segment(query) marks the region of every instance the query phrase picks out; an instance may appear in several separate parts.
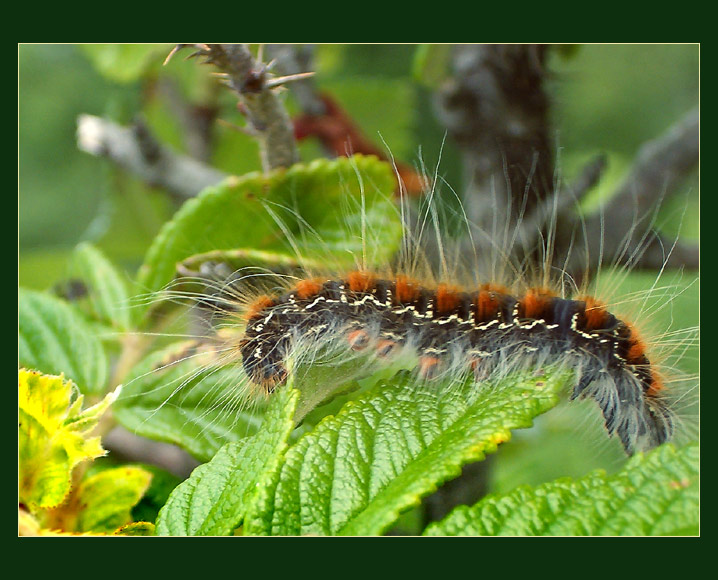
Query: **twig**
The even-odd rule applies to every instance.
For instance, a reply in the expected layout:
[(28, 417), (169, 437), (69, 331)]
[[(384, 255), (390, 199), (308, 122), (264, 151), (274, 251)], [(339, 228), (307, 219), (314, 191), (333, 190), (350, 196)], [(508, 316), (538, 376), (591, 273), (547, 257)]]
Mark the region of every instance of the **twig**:
[(192, 470), (199, 465), (198, 461), (179, 448), (171, 444), (150, 440), (132, 433), (123, 428), (118, 426), (107, 434), (103, 440), (103, 446), (108, 449), (115, 459), (136, 462), (143, 462), (158, 466), (181, 478), (187, 478)]
[(227, 82), (239, 95), (243, 110), (247, 117), (250, 125), (256, 133), (260, 148), (262, 166), (265, 172), (278, 168), (291, 166), (299, 160), (291, 119), (274, 89), (278, 82), (268, 78), (266, 66), (254, 58), (246, 44), (207, 44), (195, 45), (196, 51), (192, 56), (204, 56), (207, 62), (217, 66), (226, 76)]
[[(651, 231), (656, 213), (665, 197), (675, 194), (681, 181), (698, 165), (698, 111), (693, 111), (662, 136), (643, 145), (628, 176), (602, 212), (584, 219), (575, 210), (577, 203), (600, 179), (604, 163), (600, 158), (589, 165), (574, 183), (566, 186), (557, 181), (549, 138), (548, 99), (543, 89), (546, 47), (534, 45), (455, 46), (453, 62), (455, 72), (438, 93), (437, 114), (462, 152), (467, 183), (463, 198), (467, 216), (474, 226), (471, 255), (496, 254), (485, 247), (510, 248), (515, 263), (530, 264), (546, 258), (538, 253), (532, 254), (539, 239), (550, 240), (553, 263), (573, 274), (597, 267), (599, 261), (613, 260), (633, 268), (656, 268), (679, 265), (693, 267), (698, 266), (698, 249), (688, 244), (667, 240)], [(588, 250), (584, 253), (575, 249), (576, 235), (582, 236)], [(581, 265), (588, 255), (590, 263)]]
[(183, 140), (188, 154), (195, 159), (206, 163), (210, 161), (214, 144), (213, 131), (219, 108), (216, 103), (216, 92), (220, 89), (215, 82), (207, 81), (211, 90), (202, 103), (193, 103), (186, 99), (175, 82), (165, 78), (159, 78), (156, 82), (156, 90), (164, 99), (169, 109), (178, 120), (183, 130)]
[(224, 180), (228, 175), (190, 157), (175, 153), (158, 143), (143, 124), (139, 123), (131, 128), (123, 127), (112, 122), (95, 116), (84, 114), (78, 117), (77, 141), (79, 149), (95, 156), (106, 157), (118, 165), (134, 173), (151, 185), (162, 187), (181, 198), (189, 198), (196, 195), (207, 186), (214, 185)]
[[(623, 255), (633, 260), (632, 268), (659, 268), (665, 266), (686, 266), (692, 268), (698, 267), (699, 259), (698, 247), (688, 243), (679, 242), (675, 244), (660, 235), (647, 234), (654, 226), (656, 212), (667, 198), (680, 192), (679, 184), (697, 168), (699, 159), (699, 113), (697, 109), (691, 111), (659, 137), (645, 143), (640, 147), (630, 171), (602, 211), (586, 220), (587, 240), (603, 239), (605, 257)], [(637, 217), (642, 223), (636, 224)], [(625, 239), (630, 232), (630, 239)]]

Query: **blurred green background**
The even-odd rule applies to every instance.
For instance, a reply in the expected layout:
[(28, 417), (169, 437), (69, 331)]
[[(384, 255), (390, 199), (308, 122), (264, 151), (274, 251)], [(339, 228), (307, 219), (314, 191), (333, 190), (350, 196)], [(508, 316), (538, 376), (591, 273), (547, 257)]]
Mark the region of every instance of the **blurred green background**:
[[(84, 239), (94, 242), (129, 271), (134, 271), (156, 231), (177, 207), (160, 191), (147, 187), (103, 161), (77, 150), (75, 139), (76, 119), (83, 112), (107, 117), (126, 125), (140, 113), (158, 137), (183, 151), (180, 125), (158, 83), (159, 78), (171, 85), (189, 104), (219, 106), (219, 118), (238, 124), (242, 122), (234, 106), (236, 100), (210, 76), (211, 67), (184, 60), (182, 53), (163, 68), (161, 64), (172, 45), (19, 45), (19, 217), (20, 285), (48, 289), (63, 275), (65, 261), (73, 246)], [(695, 45), (583, 45), (566, 57), (553, 54), (550, 64), (557, 146), (561, 148), (562, 170), (568, 176), (593, 154), (606, 151), (611, 159), (603, 188), (614, 186), (642, 142), (658, 135), (699, 102), (699, 47)], [(380, 146), (379, 131), (396, 157), (414, 164), (420, 151), (430, 168), (436, 161), (443, 134), (432, 113), (430, 89), (415, 80), (416, 45), (320, 45), (316, 52), (317, 84), (332, 93)], [(236, 175), (259, 167), (255, 145), (249, 137), (223, 126), (215, 126), (212, 163)], [(460, 165), (453, 147), (448, 143), (440, 167), (448, 182), (461, 191)], [(697, 179), (685, 185), (694, 200), (683, 227), (684, 234), (697, 237)], [(302, 146), (305, 158), (319, 154), (318, 146), (309, 142)], [(296, 110), (290, 94), (286, 95), (290, 110)]]
[[(177, 150), (187, 152), (181, 125), (173, 109), (178, 99), (187, 106), (215, 108), (221, 120), (239, 125), (244, 124), (231, 91), (219, 85), (210, 68), (178, 55), (166, 67), (161, 65), (173, 45), (19, 45), (19, 284), (38, 289), (52, 288), (65, 274), (67, 258), (78, 241), (92, 241), (132, 277), (153, 237), (179, 206), (165, 192), (148, 186), (104, 161), (77, 150), (75, 136), (77, 115), (87, 113), (103, 116), (127, 126), (140, 114), (157, 137)], [(568, 180), (595, 154), (607, 153), (610, 164), (596, 195), (608, 192), (621, 180), (640, 144), (661, 134), (699, 103), (699, 45), (582, 45), (572, 51), (553, 51), (549, 66), (556, 144), (561, 160), (561, 170)], [(414, 45), (319, 45), (316, 50), (316, 83), (331, 93), (380, 147), (383, 138), (397, 159), (416, 164), (420, 153), (429, 168), (437, 162), (445, 130), (435, 120), (431, 102), (431, 83), (416, 77), (423, 53)], [(595, 432), (602, 427), (594, 406), (584, 412), (566, 405), (539, 421), (539, 429), (518, 433), (503, 451), (494, 471), (494, 491), (505, 491), (520, 483), (536, 483), (564, 475), (579, 476), (594, 466), (617, 467), (624, 458), (617, 441), (596, 443)], [(209, 162), (229, 173), (240, 174), (260, 168), (257, 147), (249, 136), (215, 123)], [(675, 218), (665, 227), (686, 237), (698, 239), (698, 173), (680, 188), (685, 192), (663, 210)], [(664, 313), (681, 321), (680, 326), (698, 326), (698, 279), (690, 274), (676, 284), (686, 287)], [(456, 149), (448, 142), (442, 155), (440, 172), (457, 191), (461, 191), (461, 166)], [(318, 144), (308, 141), (301, 144), (301, 155), (307, 160), (322, 154)], [(697, 375), (697, 343), (684, 366)], [(289, 91), (286, 95), (289, 111), (299, 110)], [(539, 454), (531, 440), (542, 437)]]

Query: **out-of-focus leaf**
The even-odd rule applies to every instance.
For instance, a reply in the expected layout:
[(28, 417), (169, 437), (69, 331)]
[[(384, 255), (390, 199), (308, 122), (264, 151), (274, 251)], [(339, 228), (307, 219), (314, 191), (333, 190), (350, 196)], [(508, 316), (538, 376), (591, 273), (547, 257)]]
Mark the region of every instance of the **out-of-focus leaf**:
[(134, 466), (124, 466), (104, 470), (83, 480), (77, 491), (73, 493), (73, 498), (70, 507), (63, 507), (63, 511), (70, 512), (74, 520), (72, 531), (110, 533), (132, 521), (131, 510), (140, 500), (150, 485), (152, 474), (142, 468)]
[(20, 365), (50, 374), (64, 374), (75, 382), (85, 394), (93, 394), (102, 393), (105, 387), (107, 371), (107, 360), (100, 340), (78, 312), (65, 302), (50, 295), (21, 288), (18, 295), (19, 319), (19, 361)]
[(77, 246), (71, 260), (71, 283), (83, 286), (86, 294), (77, 298), (82, 303), (82, 298), (87, 298), (89, 314), (95, 319), (119, 330), (129, 330), (132, 325), (132, 313), (129, 302), (129, 293), (126, 281), (104, 254), (91, 244), (85, 242)]
[(80, 46), (83, 51), (90, 59), (98, 71), (106, 77), (117, 82), (126, 83), (137, 81), (152, 64), (159, 66), (173, 48), (173, 44), (85, 44)]
[(115, 535), (130, 536), (155, 536), (155, 525), (149, 522), (141, 521), (131, 523), (124, 526), (115, 531)]
[(142, 464), (142, 468), (152, 474), (152, 480), (149, 487), (140, 501), (132, 508), (132, 519), (137, 522), (155, 522), (158, 512), (166, 503), (171, 491), (183, 480), (170, 472), (155, 466)]
[(416, 119), (417, 101), (414, 87), (409, 79), (398, 79), (369, 77), (355, 78), (343, 77), (323, 83), (322, 89), (328, 93), (347, 113), (366, 138), (388, 157), (392, 156), (397, 159), (409, 163), (414, 162), (418, 149), (414, 134)]
[(435, 89), (439, 87), (442, 81), (449, 75), (450, 71), (449, 67), (453, 48), (451, 45), (443, 44), (422, 44), (417, 46), (414, 59), (413, 68), (414, 79), (431, 89)]

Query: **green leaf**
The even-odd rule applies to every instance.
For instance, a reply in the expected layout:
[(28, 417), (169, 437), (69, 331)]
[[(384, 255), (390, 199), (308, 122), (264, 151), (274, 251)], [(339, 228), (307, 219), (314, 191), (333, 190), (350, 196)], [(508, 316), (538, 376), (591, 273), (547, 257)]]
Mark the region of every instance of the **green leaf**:
[(70, 491), (71, 472), (79, 462), (105, 455), (98, 437), (87, 437), (97, 424), (101, 416), (115, 399), (119, 391), (109, 394), (99, 403), (82, 411), (83, 396), (77, 393), (77, 388), (71, 381), (67, 381), (61, 376), (51, 376), (21, 369), (19, 373), (19, 436), (19, 496), (21, 502), (34, 508), (52, 508), (63, 502)]
[[(278, 252), (296, 256), (298, 249), (303, 258), (310, 260), (322, 259), (323, 265), (341, 267), (353, 266), (366, 251), (369, 264), (384, 261), (394, 254), (401, 240), (401, 223), (392, 198), (396, 183), (391, 166), (372, 157), (356, 156), (352, 159), (318, 160), (307, 165), (296, 164), (287, 170), (278, 170), (266, 175), (255, 173), (238, 178), (230, 178), (218, 186), (207, 188), (197, 197), (187, 201), (170, 222), (165, 225), (150, 248), (138, 276), (139, 284), (147, 291), (158, 291), (174, 278), (177, 263), (193, 255), (207, 252), (248, 248)], [(365, 224), (372, 224), (364, 238), (360, 235)]]
[(223, 536), (230, 535), (240, 524), (259, 490), (265, 486), (281, 461), (290, 434), (294, 425), (293, 416), (298, 394), (296, 390), (285, 388), (276, 393), (267, 411), (263, 425), (257, 434), (239, 443), (230, 443), (224, 446), (210, 462), (195, 469), (190, 478), (177, 487), (158, 516), (157, 535), (208, 535)]
[(325, 418), (313, 431), (303, 436), (287, 453), (285, 461), (270, 485), (264, 487), (255, 507), (245, 522), (245, 534), (282, 535), (376, 535), (387, 529), (404, 510), (419, 504), (421, 497), (435, 490), (443, 482), (458, 475), (463, 464), (481, 459), (510, 437), (510, 430), (530, 426), (532, 418), (556, 404), (558, 391), (564, 386), (566, 377), (511, 376), (500, 384), (476, 386), (472, 384), (416, 384), (410, 373), (400, 373), (392, 382), (383, 381), (354, 401), (347, 403), (337, 415)]
[(129, 330), (132, 326), (132, 321), (128, 288), (126, 282), (110, 261), (96, 248), (91, 244), (85, 242), (78, 245), (71, 258), (71, 270), (72, 282), (80, 282), (87, 289), (88, 307), (90, 316), (119, 330)]
[(150, 484), (152, 477), (151, 473), (139, 467), (133, 466), (125, 466), (104, 470), (83, 480), (73, 499), (72, 503), (78, 507), (74, 531), (85, 532), (111, 533), (132, 521), (131, 509), (140, 501)]
[(103, 393), (107, 375), (107, 361), (101, 342), (78, 312), (63, 301), (47, 294), (20, 288), (18, 297), (19, 319), (19, 362), (21, 366), (35, 369), (50, 374), (63, 374), (71, 378), (85, 394)]
[(80, 46), (99, 72), (106, 77), (117, 82), (128, 83), (139, 79), (151, 64), (159, 65), (174, 46), (170, 44), (85, 44)]
[(533, 488), (523, 485), (509, 494), (488, 496), (472, 507), (460, 506), (442, 521), (427, 528), (425, 535), (674, 535), (697, 532), (699, 519), (699, 445), (692, 444), (677, 450), (670, 444), (665, 444), (645, 455), (639, 454), (630, 459), (622, 470), (613, 476), (608, 476), (602, 471), (597, 471), (579, 480), (561, 479)]
[(254, 433), (259, 428), (261, 404), (249, 398), (247, 379), (239, 363), (222, 363), (216, 360), (217, 354), (211, 346), (203, 346), (195, 341), (182, 341), (152, 353), (132, 369), (124, 385), (122, 394), (113, 409), (115, 419), (129, 430), (142, 436), (179, 445), (199, 459), (207, 461), (226, 443), (239, 440)]

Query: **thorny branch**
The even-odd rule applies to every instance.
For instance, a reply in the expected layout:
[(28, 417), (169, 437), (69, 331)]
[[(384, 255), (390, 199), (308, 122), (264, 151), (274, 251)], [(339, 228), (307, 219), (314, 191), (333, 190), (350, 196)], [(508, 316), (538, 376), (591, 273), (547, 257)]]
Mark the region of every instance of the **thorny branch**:
[[(249, 125), (259, 144), (263, 170), (267, 172), (273, 169), (290, 166), (299, 160), (291, 120), (274, 88), (282, 84), (282, 79), (270, 79), (265, 65), (254, 58), (246, 44), (204, 44), (195, 46), (196, 52), (191, 55), (204, 57), (206, 62), (214, 65), (222, 71), (228, 83), (238, 94), (243, 111), (248, 119)], [(170, 56), (185, 46), (179, 44)]]

